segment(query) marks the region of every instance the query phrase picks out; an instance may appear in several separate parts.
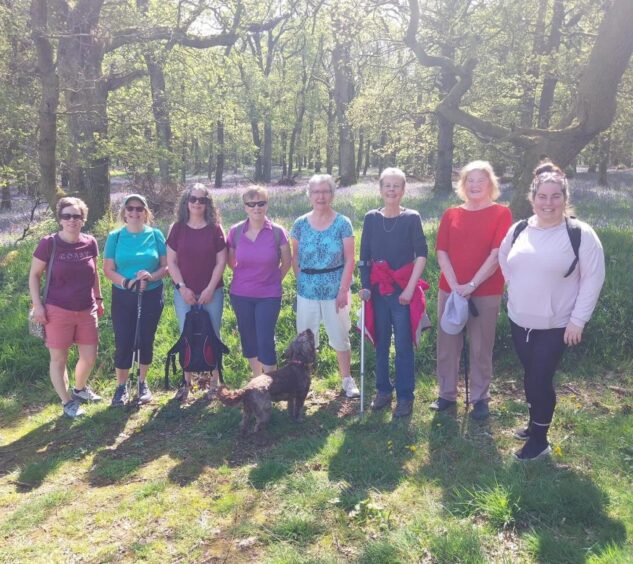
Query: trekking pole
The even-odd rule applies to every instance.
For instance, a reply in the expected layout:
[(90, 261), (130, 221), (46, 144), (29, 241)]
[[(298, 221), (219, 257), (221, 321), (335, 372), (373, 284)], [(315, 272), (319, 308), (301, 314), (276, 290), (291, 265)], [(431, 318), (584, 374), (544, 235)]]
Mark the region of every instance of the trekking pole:
[[(467, 324), (466, 324), (463, 331), (464, 335), (464, 340), (462, 352), (464, 368), (465, 390), (465, 399), (466, 409), (468, 409), (469, 403), (469, 351), (467, 335)], [(474, 317), (478, 317), (479, 313), (477, 308), (470, 298), (468, 304), (469, 314)]]
[(142, 309), (143, 291), (141, 288), (141, 281), (137, 280), (132, 286), (132, 290), (137, 292), (137, 313), (134, 339), (132, 365), (127, 382), (128, 382), (128, 398), (130, 397), (131, 389), (131, 382), (133, 375), (135, 362), (137, 372), (136, 376), (137, 388), (140, 382), (140, 333)]
[(361, 312), (360, 321), (361, 329), (360, 352), (360, 414), (364, 414), (364, 383), (365, 369), (364, 367), (365, 355), (365, 300), (361, 299)]

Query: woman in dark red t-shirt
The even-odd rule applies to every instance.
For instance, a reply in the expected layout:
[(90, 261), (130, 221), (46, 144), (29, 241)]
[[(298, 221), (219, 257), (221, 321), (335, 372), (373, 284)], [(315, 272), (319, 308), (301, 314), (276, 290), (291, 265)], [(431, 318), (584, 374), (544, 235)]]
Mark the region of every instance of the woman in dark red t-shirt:
[(442, 411), (455, 405), (457, 397), (457, 380), (461, 352), (464, 342), (463, 332), (456, 335), (445, 333), (440, 323), (448, 297), (452, 291), (472, 301), (479, 313), (478, 317), (469, 316), (466, 327), (469, 340), (470, 382), (470, 401), (474, 406), (471, 414), (474, 419), (485, 419), (488, 415), (489, 388), (492, 375), (492, 356), (496, 325), (504, 283), (503, 277), (498, 265), (498, 253), (499, 247), (512, 222), (510, 210), (506, 207), (495, 203), (500, 194), (497, 180), (491, 165), (485, 161), (475, 161), (466, 165), (461, 171), (456, 192), (465, 203), (457, 207), (446, 210), (440, 222), (436, 245), (437, 257), (441, 272), (438, 300), (437, 376), (439, 388), (438, 399), (431, 405), (432, 409)]
[[(167, 261), (171, 278), (175, 286), (174, 303), (181, 334), (183, 329), (186, 314), (194, 304), (199, 304), (208, 312), (216, 334), (220, 339), (220, 332), (224, 299), (223, 275), (227, 259), (227, 248), (218, 210), (215, 206), (210, 191), (202, 183), (197, 183), (183, 191), (176, 209), (177, 221), (171, 226), (167, 240)], [(177, 396), (180, 400), (186, 399), (191, 385), (191, 373), (185, 372), (185, 386), (178, 391)], [(212, 388), (216, 387), (219, 381), (219, 371), (213, 370)]]
[[(82, 200), (72, 197), (64, 197), (58, 201), (56, 213), (61, 229), (57, 233), (44, 237), (39, 243), (33, 255), (29, 277), (29, 288), (34, 310), (34, 321), (45, 325), (46, 334), (45, 343), (50, 353), (50, 379), (63, 405), (63, 413), (72, 418), (85, 414), (79, 403), (86, 401), (101, 401), (100, 397), (87, 387), (87, 381), (96, 360), (98, 341), (97, 318), (103, 314), (103, 304), (96, 266), (98, 247), (95, 238), (80, 232), (88, 216), (88, 208)], [(77, 344), (79, 356), (75, 369), (75, 387), (70, 391), (66, 364), (69, 350), (73, 344)], [(41, 280), (52, 259), (52, 265), (45, 302), (40, 294)]]

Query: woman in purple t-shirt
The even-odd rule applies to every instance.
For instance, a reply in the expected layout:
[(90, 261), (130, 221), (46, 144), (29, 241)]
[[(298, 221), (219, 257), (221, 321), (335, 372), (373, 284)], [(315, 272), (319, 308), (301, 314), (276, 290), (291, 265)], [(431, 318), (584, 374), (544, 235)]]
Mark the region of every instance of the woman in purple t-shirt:
[[(98, 248), (95, 238), (80, 232), (88, 215), (88, 208), (82, 200), (72, 197), (63, 197), (57, 203), (56, 214), (62, 230), (42, 239), (34, 252), (29, 277), (29, 288), (34, 310), (34, 320), (46, 326), (46, 343), (50, 356), (50, 379), (63, 405), (63, 413), (72, 418), (84, 415), (84, 410), (79, 406), (82, 401), (100, 401), (101, 397), (91, 391), (86, 384), (96, 360), (98, 341), (97, 318), (103, 314), (103, 305), (99, 280), (96, 267)], [(73, 344), (77, 344), (79, 356), (75, 369), (75, 387), (70, 392), (68, 373), (66, 365), (69, 349)], [(41, 279), (53, 257), (45, 304), (40, 294)]]
[[(194, 304), (200, 304), (208, 312), (216, 334), (219, 339), (224, 299), (223, 292), (223, 273), (226, 265), (227, 249), (219, 214), (214, 204), (209, 190), (202, 183), (197, 183), (183, 191), (176, 209), (176, 221), (170, 228), (167, 240), (167, 262), (175, 289), (174, 296), (174, 304), (181, 334), (184, 326), (186, 314)], [(185, 386), (178, 391), (177, 397), (181, 400), (185, 399), (191, 386), (191, 372), (185, 372)], [(213, 370), (211, 388), (217, 387), (219, 380), (219, 370)]]
[(275, 347), (275, 328), (281, 306), (282, 282), (291, 265), (291, 254), (287, 234), (281, 226), (272, 223), (266, 216), (268, 208), (268, 192), (264, 187), (255, 186), (248, 189), (242, 196), (247, 219), (231, 227), (227, 240), (228, 248), (228, 265), (233, 271), (233, 278), (230, 291), (230, 300), (236, 316), (243, 354), (249, 361), (253, 376), (276, 369), (277, 361)]

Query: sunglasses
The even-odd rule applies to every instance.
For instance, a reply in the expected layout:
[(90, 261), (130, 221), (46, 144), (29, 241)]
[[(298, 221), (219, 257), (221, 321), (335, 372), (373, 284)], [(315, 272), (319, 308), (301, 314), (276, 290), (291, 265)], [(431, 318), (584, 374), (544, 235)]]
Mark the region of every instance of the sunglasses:
[(268, 202), (266, 201), (257, 201), (255, 202), (245, 202), (245, 205), (250, 208), (261, 207), (262, 207), (266, 206)]
[(140, 213), (144, 211), (146, 207), (142, 206), (137, 206), (129, 205), (125, 207), (126, 211), (131, 212), (138, 212)]
[(209, 203), (209, 199), (205, 196), (199, 197), (193, 196), (189, 196), (188, 201), (189, 203), (194, 204), (198, 203), (202, 204), (206, 204), (205, 205)]
[(61, 213), (59, 217), (60, 217), (61, 220), (71, 221), (69, 220), (83, 220), (83, 216), (80, 214)]

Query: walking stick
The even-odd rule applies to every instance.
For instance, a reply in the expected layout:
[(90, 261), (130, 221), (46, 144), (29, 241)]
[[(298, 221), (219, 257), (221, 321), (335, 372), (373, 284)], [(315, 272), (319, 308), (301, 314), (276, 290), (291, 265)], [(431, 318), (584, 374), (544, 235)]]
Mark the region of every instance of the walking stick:
[[(467, 324), (466, 324), (463, 331), (464, 337), (462, 352), (462, 356), (464, 368), (465, 388), (465, 399), (466, 409), (468, 409), (469, 403), (469, 350), (467, 336)], [(478, 317), (479, 313), (475, 304), (469, 298), (468, 303), (469, 314), (474, 317)]]
[(142, 309), (143, 291), (141, 288), (141, 281), (137, 280), (132, 286), (132, 290), (137, 292), (137, 313), (134, 340), (132, 364), (127, 382), (128, 391), (128, 398), (130, 397), (132, 382), (131, 384), (135, 363), (137, 372), (136, 377), (137, 387), (140, 382), (140, 333)]
[(361, 329), (360, 354), (360, 414), (362, 415), (364, 412), (364, 383), (365, 369), (364, 370), (365, 351), (365, 301), (361, 299), (361, 315), (360, 319)]

